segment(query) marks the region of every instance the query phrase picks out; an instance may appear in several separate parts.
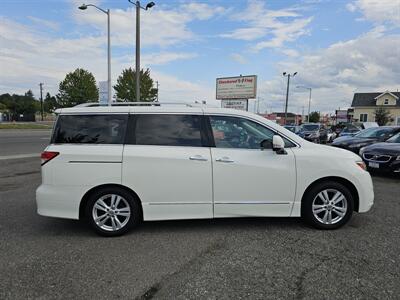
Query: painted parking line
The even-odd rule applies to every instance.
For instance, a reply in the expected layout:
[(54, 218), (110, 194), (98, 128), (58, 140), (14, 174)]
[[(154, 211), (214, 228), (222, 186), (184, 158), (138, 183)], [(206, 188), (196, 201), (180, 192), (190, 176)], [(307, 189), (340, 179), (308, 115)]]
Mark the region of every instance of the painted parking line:
[(32, 153), (28, 154), (24, 154), (12, 155), (4, 156), (0, 156), (0, 160), (18, 159), (26, 158), (30, 158), (35, 157), (40, 158), (40, 153)]

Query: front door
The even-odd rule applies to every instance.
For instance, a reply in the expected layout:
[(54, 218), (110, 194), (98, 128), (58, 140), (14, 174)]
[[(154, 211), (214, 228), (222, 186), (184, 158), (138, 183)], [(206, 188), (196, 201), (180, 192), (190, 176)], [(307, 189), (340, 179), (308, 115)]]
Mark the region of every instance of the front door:
[(259, 123), (240, 117), (210, 115), (209, 117), (215, 142), (215, 148), (211, 148), (211, 155), (213, 163), (214, 209), (214, 217), (276, 216), (289, 216), (294, 199), (296, 183), (295, 159), (290, 147), (295, 145), (289, 141), (285, 141), (288, 147), (285, 154), (278, 154), (271, 149), (260, 150), (260, 142), (266, 139), (272, 140), (274, 132)]
[(201, 130), (203, 115), (155, 114), (136, 114), (130, 121), (127, 143), (124, 148), (123, 159), (123, 173), (122, 180), (124, 185), (129, 187), (137, 193), (142, 203), (144, 219), (149, 220), (204, 218), (212, 218), (212, 176), (210, 148), (203, 145)]

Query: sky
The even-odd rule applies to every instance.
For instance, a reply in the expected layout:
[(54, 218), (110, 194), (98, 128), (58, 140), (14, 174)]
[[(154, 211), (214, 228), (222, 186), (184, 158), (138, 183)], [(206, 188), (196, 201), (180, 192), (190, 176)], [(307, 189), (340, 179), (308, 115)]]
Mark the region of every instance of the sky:
[[(282, 76), (282, 72), (299, 73), (291, 79), (288, 110), (295, 113), (307, 111), (309, 91), (301, 87), (312, 87), (311, 111), (319, 111), (333, 114), (335, 109), (350, 107), (354, 92), (364, 92), (397, 91), (400, 87), (400, 0), (304, 0), (300, 1), (280, 0), (213, 0), (206, 1), (156, 0), (156, 5), (148, 11), (141, 10), (141, 66), (150, 69), (151, 77), (159, 82), (159, 98), (161, 102), (181, 102), (206, 101), (210, 104), (220, 105), (215, 98), (216, 78), (243, 75), (258, 75), (259, 108), (261, 112), (284, 111), (287, 78)], [(57, 93), (59, 83), (67, 73), (82, 67), (93, 73), (97, 81), (107, 80), (107, 48), (106, 15), (92, 7), (82, 11), (77, 8), (84, 0), (0, 0), (0, 93), (23, 93), (30, 89), (39, 97), (39, 83), (44, 82), (44, 92)], [(122, 69), (135, 66), (135, 9), (127, 0), (87, 0), (86, 4), (94, 4), (111, 11), (112, 79), (113, 86)], [(249, 110), (254, 110), (256, 100), (250, 100)], [(143, 7), (148, 2), (142, 1)]]

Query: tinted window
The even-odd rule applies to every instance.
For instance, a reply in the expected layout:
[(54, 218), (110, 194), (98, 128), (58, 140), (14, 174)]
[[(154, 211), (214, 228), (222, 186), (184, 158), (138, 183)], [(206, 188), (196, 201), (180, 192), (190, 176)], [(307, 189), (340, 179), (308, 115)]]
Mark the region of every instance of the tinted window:
[(301, 127), (303, 132), (304, 131), (315, 131), (319, 130), (320, 125), (319, 127), (319, 125), (309, 124), (304, 124)]
[(201, 116), (195, 115), (176, 115), (154, 114), (139, 114), (135, 116), (135, 130), (134, 143), (138, 145), (153, 145), (176, 146), (194, 146), (201, 147), (202, 145), (201, 132)]
[(52, 143), (73, 143), (106, 144), (123, 144), (124, 141), (128, 115), (117, 115), (110, 114), (106, 115), (63, 115), (59, 116), (57, 122), (52, 139)]
[(395, 133), (394, 129), (390, 128), (384, 128), (376, 127), (374, 128), (369, 128), (362, 131), (358, 134), (355, 136), (362, 138), (378, 138), (383, 137), (391, 133)]
[[(271, 142), (275, 132), (255, 122), (243, 118), (219, 116), (210, 116), (210, 120), (216, 148), (230, 148), (253, 149), (260, 149), (260, 143), (264, 140), (270, 140)], [(292, 147), (295, 145), (284, 138), (286, 147)]]

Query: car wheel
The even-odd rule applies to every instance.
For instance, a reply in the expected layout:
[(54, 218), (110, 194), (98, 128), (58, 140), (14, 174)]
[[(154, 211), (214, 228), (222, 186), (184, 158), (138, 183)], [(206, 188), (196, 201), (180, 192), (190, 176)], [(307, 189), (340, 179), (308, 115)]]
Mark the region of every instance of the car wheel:
[(353, 196), (347, 187), (337, 182), (324, 182), (319, 184), (318, 184), (308, 191), (303, 200), (302, 205), (302, 216), (305, 221), (314, 227), (321, 229), (335, 229), (340, 227), (347, 223), (352, 216), (354, 204)]
[(86, 216), (92, 228), (100, 235), (109, 237), (122, 235), (132, 228), (140, 223), (141, 219), (141, 209), (137, 199), (131, 195), (131, 193), (119, 188), (104, 188), (90, 195), (86, 208)]

